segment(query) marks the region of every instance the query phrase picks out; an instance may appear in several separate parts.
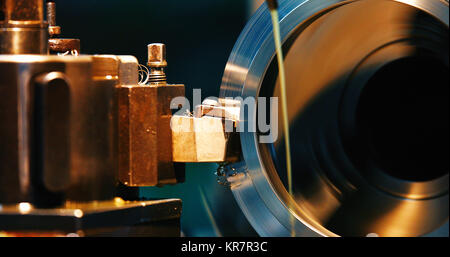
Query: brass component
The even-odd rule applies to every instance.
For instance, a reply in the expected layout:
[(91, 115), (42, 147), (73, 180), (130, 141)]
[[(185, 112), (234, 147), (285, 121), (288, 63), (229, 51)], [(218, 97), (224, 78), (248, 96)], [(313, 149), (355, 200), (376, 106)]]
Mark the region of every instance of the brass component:
[(159, 84), (163, 85), (166, 84), (166, 77), (164, 69), (167, 65), (166, 56), (166, 48), (164, 44), (158, 43), (148, 44), (148, 65), (150, 69), (149, 78), (149, 84)]
[(53, 35), (57, 35), (61, 34), (61, 27), (59, 26), (49, 26), (48, 30), (50, 35), (53, 36)]
[(173, 162), (237, 162), (240, 158), (240, 141), (239, 136), (235, 129), (237, 126), (239, 111), (239, 107), (233, 106), (223, 106), (218, 103), (212, 105), (205, 103), (196, 107), (195, 116), (185, 115), (174, 115), (171, 120), (172, 136)]
[[(152, 81), (147, 85), (138, 85), (138, 63), (136, 58), (122, 57), (119, 66), (119, 75), (120, 85), (117, 89), (119, 114), (119, 181), (128, 186), (160, 186), (166, 184), (174, 184), (183, 179), (175, 168), (172, 159), (172, 143), (170, 123), (172, 115), (170, 104), (173, 98), (185, 95), (184, 85), (178, 84), (167, 84), (164, 76)], [(165, 61), (165, 48), (163, 44), (151, 44), (148, 46), (149, 52), (149, 64), (157, 67), (156, 69), (162, 71), (161, 65), (168, 65)]]
[(93, 58), (93, 64), (92, 75), (94, 79), (101, 80), (105, 80), (114, 81), (114, 83), (118, 83), (119, 67), (120, 60), (118, 56), (112, 55), (94, 55)]
[(148, 66), (152, 68), (159, 67), (165, 67), (167, 66), (166, 55), (166, 48), (164, 44), (158, 43), (153, 43), (148, 45)]
[(0, 6), (4, 14), (5, 18), (4, 22), (11, 24), (27, 24), (25, 25), (35, 24), (40, 25), (43, 20), (43, 0), (0, 0)]
[(80, 40), (78, 39), (55, 38), (54, 38), (52, 38), (48, 40), (50, 53), (53, 54), (61, 53), (61, 54), (69, 52), (70, 53), (75, 53), (79, 54), (80, 52)]
[(172, 116), (170, 108), (170, 103), (172, 99), (178, 96), (185, 96), (184, 85), (126, 85), (118, 88), (119, 108), (119, 180), (127, 186), (152, 186), (178, 183), (172, 160), (172, 154), (170, 126), (170, 121)]
[(47, 41), (48, 35), (47, 24), (43, 19), (43, 0), (0, 0), (0, 8), (4, 15), (4, 20), (0, 20), (0, 54), (47, 54), (48, 50)]
[(188, 116), (174, 115), (171, 122), (172, 126), (172, 136), (173, 162), (235, 162), (239, 160), (239, 155), (240, 143), (238, 133), (226, 133), (224, 129), (225, 120), (221, 118), (206, 116), (199, 118)]
[(47, 20), (49, 24), (49, 26), (48, 30), (51, 37), (57, 35), (61, 34), (61, 27), (56, 25), (56, 4), (53, 2), (47, 2)]
[(6, 99), (0, 103), (0, 133), (2, 140), (0, 147), (0, 200), (1, 204), (23, 202), (49, 206), (59, 206), (64, 199), (75, 201), (108, 200), (114, 196), (116, 178), (115, 147), (115, 131), (117, 127), (114, 118), (114, 94), (117, 81), (108, 81), (105, 75), (103, 80), (92, 78), (92, 70), (98, 70), (98, 62), (94, 63), (91, 56), (65, 57), (42, 55), (23, 56), (19, 55), (0, 55), (0, 93)]

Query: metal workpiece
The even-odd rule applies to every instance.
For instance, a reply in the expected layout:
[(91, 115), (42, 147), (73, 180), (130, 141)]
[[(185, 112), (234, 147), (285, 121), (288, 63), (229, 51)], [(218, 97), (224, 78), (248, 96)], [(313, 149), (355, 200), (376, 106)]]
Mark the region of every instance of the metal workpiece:
[(0, 0), (0, 7), (4, 17), (4, 19), (0, 21), (0, 54), (48, 54), (48, 48), (47, 44), (48, 32), (47, 30), (48, 24), (44, 21), (43, 0)]
[(150, 69), (149, 78), (148, 82), (152, 84), (166, 84), (166, 76), (164, 70), (165, 67), (167, 67), (166, 54), (166, 48), (165, 44), (159, 43), (152, 43), (147, 46), (148, 50), (148, 60), (147, 64)]
[(43, 0), (0, 0), (0, 7), (3, 12), (4, 20), (0, 21), (2, 24), (4, 26), (15, 24), (26, 26), (27, 25), (36, 25), (41, 26), (44, 19)]
[[(75, 57), (65, 56), (60, 59), (79, 59), (89, 58), (90, 62), (75, 70), (77, 77), (71, 77), (72, 84), (71, 89), (71, 169), (71, 186), (67, 194), (67, 200), (87, 202), (97, 200), (108, 200), (114, 197), (117, 174), (116, 149), (117, 136), (116, 113), (116, 103), (115, 88), (117, 84), (117, 76), (110, 79), (117, 71), (111, 70), (107, 67), (103, 67), (100, 57)], [(110, 57), (102, 58), (109, 61)], [(66, 73), (72, 70), (68, 69)]]
[[(0, 203), (30, 202), (38, 206), (57, 206), (66, 200), (79, 201), (104, 200), (113, 199), (117, 175), (116, 150), (116, 126), (115, 111), (116, 106), (115, 89), (118, 80), (117, 76), (113, 79), (114, 72), (109, 72), (109, 61), (104, 68), (101, 61), (93, 61), (93, 57), (87, 56), (19, 55), (0, 55), (0, 64), (2, 75), (0, 81), (0, 93), (7, 99), (0, 104), (0, 122), (9, 126), (0, 126), (0, 134), (4, 141), (0, 150), (0, 158), (2, 165), (0, 169)], [(93, 69), (97, 76), (93, 77)]]
[[(9, 125), (0, 127), (0, 136), (4, 138), (0, 151), (0, 158), (2, 165), (0, 169), (0, 203), (31, 202), (39, 206), (59, 205), (63, 202), (62, 193), (69, 192), (69, 182), (81, 176), (80, 174), (86, 167), (86, 161), (97, 167), (91, 169), (89, 174), (97, 173), (98, 164), (90, 159), (93, 155), (87, 159), (86, 152), (79, 144), (84, 145), (88, 149), (94, 149), (101, 141), (96, 142), (89, 140), (86, 134), (92, 129), (85, 123), (86, 117), (80, 117), (81, 113), (92, 106), (83, 100), (89, 94), (91, 85), (91, 57), (67, 58), (39, 55), (0, 55), (0, 65), (1, 69), (0, 90), (2, 96), (8, 100), (2, 101), (0, 108), (0, 123)], [(90, 113), (96, 113), (94, 108)], [(98, 159), (99, 163), (105, 161)]]
[(166, 54), (166, 48), (165, 44), (159, 43), (152, 43), (147, 46), (148, 54), (148, 60), (147, 65), (152, 68), (161, 67), (167, 67)]
[[(172, 114), (170, 107), (172, 99), (185, 96), (184, 84), (167, 84), (165, 76), (163, 80), (151, 79), (151, 71), (149, 84), (139, 84), (138, 70), (139, 66), (137, 59), (131, 56), (119, 56), (119, 84), (117, 88), (118, 106), (118, 151), (119, 181), (128, 187), (145, 186), (162, 186), (168, 184), (175, 184), (184, 181), (184, 165), (174, 165), (172, 155), (172, 137), (170, 125)], [(163, 66), (168, 65), (165, 61), (164, 45), (163, 44), (149, 45), (149, 60), (153, 60), (153, 64), (148, 66), (158, 69), (162, 68), (160, 62), (164, 62)], [(156, 47), (151, 54), (151, 48)]]
[[(448, 143), (442, 148), (409, 146), (415, 137), (403, 131), (430, 131), (428, 127), (422, 128), (417, 118), (429, 116), (416, 111), (409, 122), (403, 119), (409, 115), (394, 115), (395, 110), (404, 110), (398, 105), (411, 98), (405, 88), (417, 88), (419, 94), (433, 95), (435, 100), (423, 105), (406, 105), (423, 110), (424, 106), (437, 106), (431, 112), (437, 120), (422, 124), (441, 124), (444, 128), (448, 117), (437, 103), (448, 103), (448, 82), (448, 25), (449, 9), (447, 0), (411, 0), (389, 1), (359, 0), (353, 1), (305, 0), (279, 1), (281, 40), (284, 44), (289, 119), (292, 143), (293, 195), (288, 194), (282, 133), (274, 144), (262, 144), (255, 133), (245, 131), (240, 134), (242, 153), (247, 169), (239, 185), (231, 188), (241, 209), (260, 236), (364, 236), (371, 234), (382, 236), (415, 236), (426, 235), (448, 223), (449, 208), (448, 199), (448, 153)], [(238, 39), (227, 63), (221, 87), (220, 97), (277, 97), (280, 93), (270, 13), (264, 4), (249, 22)], [(393, 84), (392, 80), (382, 80), (387, 69), (396, 72), (385, 79), (418, 77), (418, 79)], [(439, 142), (449, 134), (437, 126), (429, 134), (435, 138), (433, 142)], [(244, 125), (257, 119), (256, 112), (241, 113), (240, 122)], [(405, 158), (405, 152), (421, 153), (418, 158)], [(385, 129), (374, 124), (389, 124)], [(436, 113), (444, 113), (441, 121)], [(389, 85), (383, 92), (381, 85)], [(412, 124), (402, 130), (404, 124)], [(369, 117), (378, 117), (376, 122)], [(393, 128), (400, 126), (398, 131)]]
[(184, 96), (184, 85), (167, 85), (163, 86), (159, 85), (126, 85), (118, 88), (119, 110), (119, 180), (124, 184), (128, 186), (152, 186), (168, 184), (174, 184), (184, 179), (178, 176), (172, 160), (171, 133), (170, 123), (171, 117), (170, 103), (171, 99), (180, 96)]
[(49, 49), (49, 53), (51, 54), (68, 55), (72, 55), (76, 56), (80, 54), (81, 52), (81, 44), (79, 39), (65, 38), (50, 38), (48, 41)]

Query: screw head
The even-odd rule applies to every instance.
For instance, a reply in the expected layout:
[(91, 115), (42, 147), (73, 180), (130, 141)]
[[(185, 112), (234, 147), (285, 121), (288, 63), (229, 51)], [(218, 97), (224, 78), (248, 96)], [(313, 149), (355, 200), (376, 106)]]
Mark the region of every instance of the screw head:
[(161, 67), (165, 67), (167, 66), (166, 55), (166, 48), (165, 44), (159, 43), (153, 43), (148, 45), (148, 66), (156, 68)]

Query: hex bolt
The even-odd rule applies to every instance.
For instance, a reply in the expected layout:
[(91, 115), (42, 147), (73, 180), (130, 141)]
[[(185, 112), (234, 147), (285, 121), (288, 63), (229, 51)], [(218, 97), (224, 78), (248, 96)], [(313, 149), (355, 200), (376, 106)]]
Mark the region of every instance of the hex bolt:
[(55, 26), (56, 24), (56, 6), (54, 2), (47, 2), (47, 20), (49, 24), (49, 26)]

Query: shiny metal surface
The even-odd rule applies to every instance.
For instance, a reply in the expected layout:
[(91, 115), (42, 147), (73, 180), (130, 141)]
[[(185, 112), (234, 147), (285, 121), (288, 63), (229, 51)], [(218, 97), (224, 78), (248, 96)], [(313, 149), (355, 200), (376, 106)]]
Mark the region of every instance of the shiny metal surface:
[[(400, 59), (411, 57), (427, 48), (426, 55), (439, 59), (448, 75), (448, 2), (436, 0), (373, 1), (369, 0), (347, 1), (298, 0), (294, 1), (280, 1), (281, 32), (286, 53), (286, 64), (288, 82), (288, 102), (294, 144), (293, 154), (296, 158), (294, 172), (295, 189), (294, 198), (289, 196), (283, 183), (283, 154), (279, 142), (272, 145), (262, 145), (257, 142), (257, 134), (249, 132), (241, 133), (241, 141), (246, 168), (239, 172), (245, 174), (245, 178), (231, 188), (236, 199), (247, 218), (258, 233), (263, 236), (289, 236), (291, 227), (290, 216), (295, 215), (294, 229), (297, 236), (364, 236), (370, 233), (375, 233), (381, 236), (416, 236), (430, 233), (448, 221), (448, 168), (438, 175), (422, 180), (400, 178), (385, 172), (375, 171), (377, 166), (369, 162), (361, 169), (347, 154), (348, 148), (359, 146), (348, 143), (355, 131), (351, 129), (355, 115), (355, 104), (368, 79), (383, 67)], [(235, 45), (226, 67), (221, 87), (220, 97), (277, 96), (276, 73), (271, 66), (274, 55), (274, 47), (268, 9), (263, 5), (249, 22)], [(244, 113), (240, 120), (245, 123), (256, 118), (256, 113)], [(432, 172), (425, 170), (421, 174)]]
[[(115, 87), (118, 79), (101, 67), (93, 68), (100, 63), (93, 64), (92, 56), (11, 55), (0, 55), (0, 93), (4, 100), (0, 103), (0, 133), (2, 140), (0, 148), (0, 202), (4, 204), (22, 202), (30, 202), (35, 205), (48, 207), (60, 205), (66, 199), (74, 201), (107, 200), (113, 198), (116, 183), (115, 140), (116, 123), (114, 115)], [(55, 171), (55, 164), (60, 168), (68, 168), (68, 170)], [(93, 70), (101, 73), (93, 80)], [(67, 171), (70, 175), (70, 183), (67, 183)], [(66, 126), (70, 126), (69, 132)]]
[(48, 51), (47, 41), (48, 33), (47, 29), (48, 25), (44, 20), (43, 1), (41, 0), (0, 0), (0, 8), (3, 15), (4, 19), (0, 21), (0, 54), (46, 54)]
[(147, 46), (148, 54), (148, 60), (147, 64), (150, 69), (148, 76), (148, 82), (155, 85), (160, 84), (164, 85), (166, 82), (166, 75), (163, 68), (167, 67), (166, 52), (166, 48), (165, 44), (159, 43), (152, 43)]
[(143, 85), (138, 83), (138, 60), (132, 56), (117, 56), (119, 63), (119, 84), (116, 89), (118, 101), (118, 159), (119, 181), (129, 187), (150, 186), (162, 186), (166, 184), (175, 184), (184, 181), (184, 168), (173, 164), (172, 137), (170, 126), (171, 115), (170, 104), (173, 98), (185, 95), (184, 85), (178, 84), (167, 84), (164, 78), (164, 83)]
[(49, 25), (48, 31), (50, 36), (53, 36), (61, 34), (61, 27), (56, 25), (56, 6), (55, 2), (48, 2), (46, 3), (47, 15), (47, 21)]

